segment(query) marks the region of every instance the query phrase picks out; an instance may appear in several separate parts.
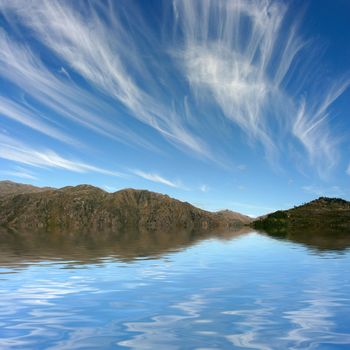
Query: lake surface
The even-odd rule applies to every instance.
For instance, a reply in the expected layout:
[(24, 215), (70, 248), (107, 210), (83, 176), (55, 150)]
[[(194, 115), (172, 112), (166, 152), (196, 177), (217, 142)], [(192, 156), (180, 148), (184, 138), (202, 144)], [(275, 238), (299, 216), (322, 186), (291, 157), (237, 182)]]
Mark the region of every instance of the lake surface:
[(122, 238), (101, 242), (89, 239), (68, 241), (59, 238), (21, 240), (13, 237), (0, 245), (0, 349), (267, 349), (350, 349), (350, 235), (317, 238), (302, 235), (298, 238), (273, 237), (255, 232), (233, 232), (219, 235), (200, 235), (181, 233), (170, 236), (155, 234), (132, 235)]

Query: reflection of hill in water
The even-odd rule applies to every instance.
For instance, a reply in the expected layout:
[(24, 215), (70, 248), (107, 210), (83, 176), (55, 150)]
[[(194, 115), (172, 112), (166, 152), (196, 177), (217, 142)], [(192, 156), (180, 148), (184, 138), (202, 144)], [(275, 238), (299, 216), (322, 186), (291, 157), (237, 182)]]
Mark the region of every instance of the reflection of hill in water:
[[(250, 227), (243, 227), (242, 229), (210, 232), (205, 231), (185, 230), (173, 232), (155, 231), (130, 231), (116, 235), (105, 232), (86, 233), (80, 232), (33, 232), (33, 233), (13, 231), (0, 229), (0, 266), (16, 265), (44, 261), (56, 260), (71, 261), (75, 264), (97, 263), (107, 258), (113, 258), (125, 261), (130, 261), (138, 259), (147, 259), (158, 258), (165, 254), (185, 249), (203, 240), (210, 239), (218, 239), (229, 240), (253, 231)], [(340, 252), (350, 247), (350, 232), (340, 231), (279, 231), (275, 230), (268, 232), (260, 232), (278, 240), (286, 240), (297, 244), (301, 244), (317, 251), (329, 251)]]
[(188, 231), (185, 230), (173, 232), (146, 231), (131, 231), (116, 235), (104, 232), (89, 233), (75, 232), (77, 233), (67, 232), (37, 232), (33, 233), (4, 230), (0, 231), (0, 266), (11, 265), (51, 260), (62, 260), (83, 263), (88, 263), (97, 262), (109, 257), (124, 260), (132, 260), (140, 258), (145, 258), (152, 259), (173, 251), (180, 251), (203, 240), (212, 238), (228, 240), (246, 233), (251, 232), (251, 228), (243, 228), (235, 230), (217, 231), (212, 232)]
[(350, 248), (350, 231), (342, 229), (312, 230), (305, 229), (295, 230), (285, 230), (271, 229), (263, 231), (263, 232), (268, 234), (269, 236), (277, 239), (286, 240), (295, 243), (301, 244), (318, 251), (342, 251), (346, 249)]

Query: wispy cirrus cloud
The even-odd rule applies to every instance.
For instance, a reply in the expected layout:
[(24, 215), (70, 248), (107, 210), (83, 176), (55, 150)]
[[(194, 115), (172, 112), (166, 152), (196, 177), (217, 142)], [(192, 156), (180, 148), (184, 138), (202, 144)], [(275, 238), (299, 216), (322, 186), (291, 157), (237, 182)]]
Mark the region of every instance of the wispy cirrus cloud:
[(4, 170), (0, 172), (0, 174), (7, 175), (5, 176), (10, 176), (20, 178), (32, 180), (37, 180), (38, 178), (33, 172), (25, 168), (18, 166), (17, 166), (13, 168), (15, 169), (9, 170)]
[(117, 189), (117, 188), (112, 186), (106, 185), (104, 185), (103, 188), (105, 190), (108, 192), (112, 193), (118, 190)]
[[(23, 111), (23, 99), (21, 95), (16, 103), (14, 97), (11, 105), (2, 96), (3, 111), (8, 113), (7, 117), (15, 118), (30, 127), (41, 130), (55, 138), (59, 137), (62, 141), (66, 141), (68, 137), (57, 131), (64, 121), (68, 120), (103, 136), (126, 143), (130, 143), (155, 150), (153, 146), (141, 136), (136, 134), (118, 118), (112, 120), (111, 116), (118, 116), (117, 110), (102, 98), (97, 97), (92, 93), (81, 87), (67, 76), (67, 72), (61, 67), (66, 73), (62, 75), (49, 70), (42, 61), (28, 46), (15, 41), (0, 29), (0, 75), (20, 88), (26, 94), (42, 105), (48, 108), (61, 118), (59, 121), (51, 119), (47, 116), (40, 119), (36, 116), (35, 124), (29, 112), (25, 117), (18, 117)], [(56, 125), (56, 132), (48, 131), (47, 122)], [(17, 111), (13, 112), (16, 107)]]
[(62, 169), (80, 173), (93, 172), (107, 175), (121, 177), (126, 175), (116, 171), (112, 171), (76, 160), (66, 158), (50, 149), (36, 149), (9, 136), (0, 134), (0, 158), (2, 158), (14, 162), (40, 168), (49, 168)]
[[(153, 91), (149, 88), (158, 84), (155, 78), (157, 73), (149, 70), (149, 66), (143, 63), (142, 54), (138, 45), (146, 37), (135, 38), (136, 33), (149, 30), (138, 16), (133, 16), (133, 21), (125, 23), (118, 15), (119, 11), (113, 11), (107, 6), (98, 8), (107, 18), (108, 25), (97, 15), (97, 9), (92, 6), (80, 6), (79, 11), (67, 2), (58, 1), (26, 2), (16, 0), (10, 3), (2, 3), (2, 8), (8, 15), (14, 13), (21, 18), (24, 24), (32, 29), (41, 41), (80, 75), (107, 95), (119, 101), (129, 112), (131, 116), (154, 129), (175, 145), (181, 145), (199, 154), (209, 156), (209, 152), (203, 140), (189, 132), (182, 117), (176, 113), (175, 109), (163, 104), (155, 92), (161, 92), (160, 86)], [(146, 81), (147, 89), (142, 88)], [(136, 28), (141, 24), (141, 30)], [(153, 51), (150, 47), (149, 54)], [(153, 80), (149, 78), (153, 76)]]
[[(328, 122), (333, 104), (348, 88), (350, 80), (345, 77), (326, 84), (323, 95), (319, 93), (314, 68), (310, 63), (313, 52), (311, 41), (300, 35), (297, 23), (291, 17), (287, 5), (280, 1), (265, 0), (235, 1), (214, 0), (200, 1), (174, 0), (169, 6), (164, 23), (154, 23), (155, 28), (149, 25), (135, 4), (127, 1), (99, 3), (93, 2), (0, 0), (0, 9), (11, 26), (28, 29), (32, 40), (46, 48), (58, 66), (53, 69), (35, 53), (30, 44), (19, 43), (2, 30), (0, 34), (0, 75), (24, 91), (38, 102), (62, 117), (107, 137), (153, 150), (161, 149), (155, 145), (157, 141), (149, 139), (128, 124), (130, 120), (160, 135), (172, 144), (190, 154), (227, 164), (235, 164), (235, 160), (221, 162), (222, 157), (231, 158), (230, 150), (242, 146), (236, 142), (238, 129), (248, 145), (261, 144), (271, 164), (277, 164), (281, 154), (285, 155), (291, 149), (301, 154), (305, 164), (311, 164), (322, 177), (336, 166), (339, 158), (338, 145), (339, 137)], [(43, 124), (31, 117), (25, 121), (27, 126), (48, 133)]]
[(26, 126), (42, 133), (46, 135), (64, 142), (71, 144), (77, 144), (76, 140), (63, 132), (53, 125), (51, 125), (46, 121), (35, 111), (33, 111), (27, 107), (13, 101), (7, 98), (0, 96), (0, 116), (11, 119)]
[(319, 100), (310, 105), (306, 104), (305, 100), (302, 101), (293, 124), (292, 131), (294, 135), (304, 146), (307, 151), (311, 161), (317, 168), (321, 177), (326, 177), (331, 169), (336, 165), (339, 159), (339, 155), (337, 149), (340, 140), (336, 135), (332, 135), (329, 126), (330, 108), (333, 102), (344, 93), (350, 84), (350, 79), (342, 79), (344, 80), (334, 83), (325, 94), (320, 94)]
[[(290, 23), (288, 16), (288, 8), (285, 3), (274, 1), (233, 1), (209, 0), (205, 2), (189, 2), (185, 0), (173, 1), (177, 30), (183, 38), (183, 43), (179, 48), (176, 56), (180, 58), (180, 64), (197, 99), (199, 104), (215, 103), (225, 118), (238, 126), (250, 140), (258, 140), (264, 146), (268, 159), (273, 160), (284, 147), (286, 135), (290, 133), (300, 141), (312, 163), (321, 175), (333, 168), (337, 161), (337, 137), (333, 135), (327, 120), (330, 116), (329, 107), (349, 87), (350, 79), (336, 79), (324, 88), (325, 94), (313, 93), (314, 89), (318, 90), (317, 82), (305, 80), (305, 71), (311, 77), (315, 70), (313, 66), (304, 64), (300, 58), (313, 56), (312, 45), (298, 33), (297, 23)], [(289, 84), (291, 72), (298, 85)], [(303, 90), (308, 92), (306, 96), (299, 93)]]
[[(263, 144), (270, 157), (276, 152), (276, 145), (271, 134), (271, 126), (275, 121), (269, 120), (271, 111), (277, 107), (273, 104), (281, 104), (286, 97), (282, 90), (281, 85), (297, 54), (301, 50), (303, 43), (293, 30), (286, 34), (282, 45), (280, 35), (286, 10), (282, 3), (273, 3), (266, 1), (229, 2), (225, 1), (188, 2), (184, 0), (174, 1), (175, 12), (184, 38), (184, 44), (180, 55), (185, 75), (202, 103), (204, 94), (210, 98), (221, 111), (225, 118), (239, 126), (250, 139), (257, 139)], [(278, 43), (279, 57), (275, 54)]]
[(175, 188), (184, 188), (184, 187), (181, 182), (177, 181), (172, 181), (168, 179), (167, 179), (160, 175), (156, 173), (145, 172), (140, 170), (135, 170), (131, 172), (137, 176), (150, 181), (166, 185), (167, 186)]

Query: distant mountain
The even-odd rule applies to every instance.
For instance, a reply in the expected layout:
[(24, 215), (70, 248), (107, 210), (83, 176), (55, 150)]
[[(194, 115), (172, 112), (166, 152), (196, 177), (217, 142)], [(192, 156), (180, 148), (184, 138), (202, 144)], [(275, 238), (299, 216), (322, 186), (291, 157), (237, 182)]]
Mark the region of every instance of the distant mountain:
[(241, 222), (244, 224), (248, 224), (253, 221), (253, 219), (247, 216), (237, 212), (232, 211), (225, 209), (227, 210), (223, 210), (215, 212), (216, 216), (218, 217), (220, 221), (226, 222), (235, 221)]
[(27, 193), (40, 192), (52, 189), (54, 188), (46, 187), (36, 187), (31, 185), (18, 183), (7, 180), (3, 181), (0, 181), (0, 197), (2, 197), (8, 195)]
[(337, 198), (321, 197), (317, 199), (305, 204), (284, 211), (280, 210), (257, 219), (252, 224), (255, 228), (265, 230), (269, 232), (297, 231), (300, 230), (322, 230), (322, 232), (337, 230), (350, 230), (350, 202)]
[(59, 189), (47, 188), (40, 188), (3, 181), (0, 185), (0, 226), (16, 229), (65, 230), (81, 230), (97, 232), (104, 230), (121, 233), (132, 230), (159, 230), (168, 231), (176, 229), (210, 230), (220, 228), (226, 228), (242, 226), (251, 222), (249, 217), (229, 211), (214, 213), (199, 209), (185, 202), (180, 201), (161, 194), (143, 190), (127, 189), (112, 193), (108, 193), (98, 188), (88, 185), (70, 186)]

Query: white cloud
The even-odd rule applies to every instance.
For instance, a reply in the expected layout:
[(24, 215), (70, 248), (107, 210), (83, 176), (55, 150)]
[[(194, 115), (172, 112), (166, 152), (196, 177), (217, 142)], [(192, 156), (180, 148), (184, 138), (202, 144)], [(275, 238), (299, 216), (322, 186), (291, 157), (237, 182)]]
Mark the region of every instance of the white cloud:
[[(328, 121), (332, 104), (348, 88), (349, 79), (336, 79), (323, 88), (324, 94), (320, 94), (316, 79), (312, 81), (316, 71), (311, 43), (300, 36), (286, 5), (279, 1), (262, 0), (238, 1), (213, 0), (201, 1), (173, 0), (174, 23), (170, 17), (165, 19), (174, 26), (169, 30), (170, 24), (163, 25), (161, 36), (147, 25), (135, 6), (128, 2), (110, 2), (106, 5), (92, 2), (87, 7), (85, 2), (0, 0), (0, 9), (12, 27), (29, 28), (31, 35), (47, 47), (59, 62), (56, 74), (26, 45), (18, 44), (3, 31), (0, 32), (0, 75), (19, 87), (27, 94), (62, 117), (110, 138), (155, 150), (162, 151), (142, 133), (136, 133), (129, 123), (141, 122), (179, 148), (224, 164), (232, 164), (222, 158), (236, 145), (230, 131), (239, 128), (250, 146), (255, 140), (262, 145), (270, 162), (275, 164), (280, 154), (285, 155), (291, 143), (298, 153), (300, 142), (303, 156), (323, 177), (338, 163), (338, 138), (332, 131)], [(53, 130), (51, 119), (45, 122), (32, 114), (25, 120), (17, 113), (6, 116), (55, 137), (58, 127)]]
[(9, 170), (11, 171), (1, 171), (1, 174), (5, 175), (10, 176), (27, 179), (33, 180), (37, 180), (38, 178), (32, 174), (25, 171), (13, 170)]
[[(173, 1), (177, 22), (174, 30), (180, 30), (183, 35), (183, 45), (176, 51), (176, 57), (180, 57), (180, 65), (200, 105), (215, 104), (226, 119), (239, 127), (250, 140), (259, 140), (264, 147), (268, 158), (273, 162), (286, 144), (286, 136), (292, 129), (292, 134), (300, 141), (311, 161), (321, 176), (330, 171), (338, 161), (337, 152), (337, 139), (332, 134), (326, 120), (329, 116), (329, 107), (349, 86), (350, 79), (335, 80), (323, 88), (325, 94), (319, 94), (319, 85), (317, 81), (307, 80), (307, 76), (312, 77), (315, 70), (315, 62), (310, 62), (313, 55), (312, 46), (298, 34), (297, 26), (290, 21), (285, 4), (267, 0), (233, 1), (210, 0), (203, 2), (177, 0)], [(291, 73), (297, 84), (287, 89)], [(300, 91), (308, 92), (300, 105)]]
[(30, 110), (29, 108), (19, 104), (12, 101), (7, 98), (0, 96), (0, 115), (16, 121), (22, 124), (40, 132), (46, 135), (59, 140), (65, 142), (72, 144), (76, 144), (75, 140), (47, 122), (43, 121), (37, 113)]
[[(75, 82), (61, 75), (56, 75), (48, 69), (40, 59), (27, 46), (17, 43), (0, 28), (0, 75), (17, 86), (28, 95), (57, 114), (61, 118), (71, 121), (102, 135), (126, 143), (133, 143), (147, 148), (154, 149), (150, 144), (139, 135), (137, 135), (117, 118), (111, 121), (111, 116), (118, 116), (116, 109), (100, 97), (79, 87)], [(33, 113), (25, 113), (22, 101), (10, 103), (2, 96), (3, 114), (10, 118), (15, 119), (30, 127), (56, 138), (61, 137), (62, 141), (72, 141), (67, 136), (63, 136), (63, 132), (58, 130), (62, 120), (57, 121), (46, 116), (39, 119), (39, 115), (33, 116)], [(55, 131), (47, 126), (48, 122), (56, 125)]]
[[(148, 72), (148, 66), (143, 63), (142, 54), (138, 49), (136, 40), (129, 26), (135, 26), (135, 33), (140, 31), (149, 32), (143, 23), (138, 23), (138, 16), (133, 16), (133, 22), (128, 22), (128, 26), (124, 26), (116, 11), (112, 12), (108, 6), (98, 8), (108, 19), (110, 28), (100, 18), (94, 6), (83, 6), (80, 13), (67, 3), (52, 0), (39, 3), (34, 2), (14, 1), (10, 3), (2, 4), (3, 11), (10, 14), (14, 13), (21, 18), (24, 23), (34, 31), (39, 39), (59, 56), (74, 70), (104, 93), (117, 100), (129, 111), (134, 118), (146, 124), (160, 133), (171, 142), (177, 145), (184, 146), (198, 154), (209, 155), (206, 145), (200, 138), (190, 133), (180, 115), (168, 105), (164, 106), (160, 101), (158, 94), (141, 87), (135, 74), (150, 87), (156, 85), (156, 72)], [(145, 36), (140, 38), (146, 46)], [(157, 86), (156, 92), (162, 91)], [(153, 51), (151, 46), (149, 54)]]
[(139, 170), (134, 170), (133, 173), (138, 176), (144, 179), (154, 182), (159, 183), (175, 188), (183, 188), (182, 184), (181, 183), (177, 181), (175, 182), (167, 179), (155, 173), (149, 173)]
[[(267, 118), (267, 114), (271, 109), (271, 100), (279, 104), (284, 97), (280, 85), (285, 77), (296, 55), (302, 46), (302, 42), (295, 36), (294, 31), (290, 32), (279, 49), (282, 53), (277, 60), (275, 52), (286, 9), (282, 4), (265, 1), (255, 1), (233, 2), (223, 1), (189, 2), (185, 0), (173, 1), (179, 18), (178, 23), (184, 34), (184, 46), (180, 55), (183, 61), (183, 68), (189, 82), (198, 96), (202, 97), (203, 93), (217, 105), (225, 117), (240, 127), (250, 139), (257, 139), (263, 144), (268, 155), (272, 157), (276, 150)], [(274, 69), (270, 66), (274, 59)], [(245, 22), (249, 29), (243, 26)]]
[(106, 185), (103, 186), (103, 187), (107, 192), (111, 192), (112, 193), (116, 191), (117, 189), (114, 187)]
[(210, 190), (209, 186), (208, 186), (205, 184), (204, 184), (200, 186), (200, 191), (204, 192), (208, 192)]
[(90, 172), (94, 172), (117, 177), (124, 176), (122, 173), (108, 170), (101, 168), (82, 162), (65, 158), (52, 150), (48, 149), (40, 149), (40, 150), (33, 148), (26, 144), (20, 142), (8, 136), (0, 134), (0, 158), (23, 164), (41, 168), (52, 168), (69, 170), (70, 171), (83, 173)]
[(315, 101), (313, 105), (306, 105), (305, 99), (301, 104), (293, 124), (292, 132), (304, 146), (308, 153), (311, 161), (318, 169), (319, 174), (323, 177), (327, 177), (328, 173), (338, 163), (339, 157), (337, 148), (339, 141), (337, 137), (331, 134), (328, 122), (330, 112), (329, 109), (332, 104), (350, 85), (350, 79), (337, 82), (324, 94), (319, 93), (319, 101)]

